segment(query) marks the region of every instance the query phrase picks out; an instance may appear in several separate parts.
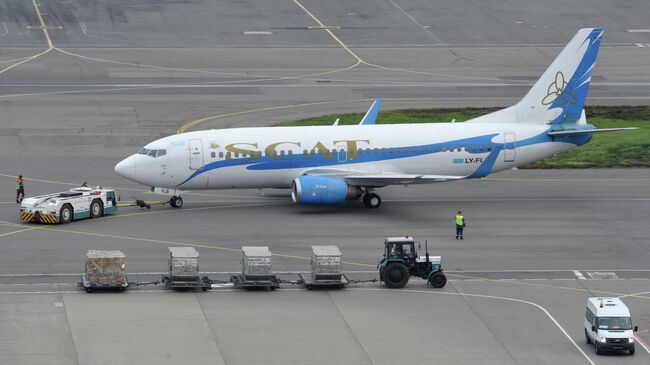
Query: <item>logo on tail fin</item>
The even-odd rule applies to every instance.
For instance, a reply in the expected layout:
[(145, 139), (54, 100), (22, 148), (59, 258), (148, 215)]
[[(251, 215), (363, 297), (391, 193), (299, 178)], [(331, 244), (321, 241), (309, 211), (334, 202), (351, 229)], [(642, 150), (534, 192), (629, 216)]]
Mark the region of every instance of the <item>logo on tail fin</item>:
[(559, 107), (563, 107), (570, 104), (575, 104), (577, 100), (573, 93), (573, 90), (570, 84), (565, 81), (563, 73), (559, 70), (556, 75), (555, 80), (549, 85), (548, 89), (547, 94), (542, 101), (542, 105), (549, 105), (554, 104)]

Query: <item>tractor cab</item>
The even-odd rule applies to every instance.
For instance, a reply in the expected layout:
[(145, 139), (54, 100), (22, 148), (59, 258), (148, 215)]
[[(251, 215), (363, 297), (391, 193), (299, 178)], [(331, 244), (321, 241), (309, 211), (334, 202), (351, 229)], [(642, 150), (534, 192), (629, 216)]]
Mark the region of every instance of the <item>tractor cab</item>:
[(384, 255), (388, 260), (401, 260), (415, 264), (416, 257), (417, 255), (415, 249), (415, 240), (411, 237), (390, 237), (385, 239), (384, 250), (385, 250)]
[(384, 246), (384, 253), (383, 257), (378, 265), (380, 280), (384, 282), (389, 288), (402, 288), (407, 284), (410, 276), (412, 275), (420, 277), (428, 281), (433, 286), (437, 288), (443, 287), (446, 283), (446, 277), (442, 273), (441, 260), (441, 256), (429, 256), (428, 251), (427, 243), (425, 243), (425, 255), (420, 256), (416, 250), (414, 237), (405, 236), (403, 237), (389, 237), (385, 239)]

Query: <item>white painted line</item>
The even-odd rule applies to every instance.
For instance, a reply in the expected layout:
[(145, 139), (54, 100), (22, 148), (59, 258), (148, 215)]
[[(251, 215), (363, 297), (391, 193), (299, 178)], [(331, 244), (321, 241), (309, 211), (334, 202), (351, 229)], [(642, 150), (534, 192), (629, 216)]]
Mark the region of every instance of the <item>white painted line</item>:
[(533, 302), (520, 299), (487, 295), (463, 293), (458, 293), (434, 291), (429, 291), (406, 289), (401, 289), (398, 291), (391, 289), (356, 288), (349, 288), (345, 291), (387, 291), (395, 293), (401, 293), (406, 292), (419, 293), (433, 295), (453, 295), (471, 297), (481, 298), (502, 300), (522, 303), (530, 305), (535, 307), (542, 311), (555, 325), (577, 350), (581, 353), (590, 365), (596, 365), (591, 359), (577, 344), (559, 323), (550, 313), (550, 312), (540, 305)]
[(587, 275), (592, 279), (618, 279), (618, 276), (613, 272), (587, 272)]
[(650, 353), (650, 346), (636, 333), (634, 333), (633, 336), (636, 340), (649, 355)]
[(272, 32), (268, 31), (244, 31), (243, 34), (248, 35), (269, 35), (273, 34)]
[(627, 32), (632, 33), (650, 33), (650, 29), (628, 29)]
[[(0, 274), (0, 277), (48, 277), (71, 276), (81, 276), (83, 273), (18, 273), (16, 274)], [(376, 274), (377, 270), (345, 270), (344, 273), (349, 274)], [(301, 274), (310, 273), (310, 271), (274, 271), (273, 274), (280, 275)], [(128, 275), (159, 275), (168, 274), (167, 272), (128, 272)], [(232, 271), (213, 271), (209, 272), (202, 272), (199, 274), (235, 274), (240, 272)], [(47, 285), (58, 283), (42, 283)], [(23, 284), (15, 284), (19, 286)], [(25, 284), (28, 285), (35, 285), (33, 284)]]
[(586, 279), (583, 274), (579, 271), (578, 270), (574, 270), (573, 272), (576, 277), (581, 280), (582, 280)]
[(646, 47), (646, 45), (642, 43), (635, 43), (636, 46), (642, 48)]

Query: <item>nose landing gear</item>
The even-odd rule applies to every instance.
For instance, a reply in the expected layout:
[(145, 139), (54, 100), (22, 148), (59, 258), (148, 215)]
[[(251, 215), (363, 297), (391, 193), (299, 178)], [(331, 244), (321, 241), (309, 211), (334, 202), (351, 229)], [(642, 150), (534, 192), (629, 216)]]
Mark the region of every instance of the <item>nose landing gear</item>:
[(183, 204), (183, 201), (182, 197), (178, 196), (172, 196), (169, 201), (170, 206), (173, 208), (181, 208)]

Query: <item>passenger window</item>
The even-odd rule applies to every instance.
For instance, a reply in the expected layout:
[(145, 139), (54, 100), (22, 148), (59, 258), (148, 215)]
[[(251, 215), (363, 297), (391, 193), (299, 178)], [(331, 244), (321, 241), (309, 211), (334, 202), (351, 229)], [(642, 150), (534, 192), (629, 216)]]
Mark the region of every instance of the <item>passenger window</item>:
[(219, 152), (219, 158), (223, 158), (223, 152)]
[(231, 159), (231, 153), (229, 152), (227, 152), (225, 156), (226, 156), (226, 159)]
[(492, 146), (490, 145), (487, 146), (487, 151), (491, 151), (492, 150)]
[(239, 157), (239, 152), (234, 152), (234, 157), (237, 158)]
[(374, 154), (378, 154), (379, 153), (379, 149), (378, 148), (374, 148), (373, 152), (374, 150)]
[(442, 146), (441, 151), (441, 152), (445, 152), (446, 151), (446, 147), (444, 146)]
[(211, 152), (211, 157), (214, 158), (216, 157), (216, 152), (212, 151), (214, 152)]
[(371, 149), (370, 148), (366, 148), (365, 152), (367, 153), (365, 154), (370, 154), (371, 153)]
[(483, 152), (484, 151), (484, 147), (482, 144), (479, 148), (479, 151)]

